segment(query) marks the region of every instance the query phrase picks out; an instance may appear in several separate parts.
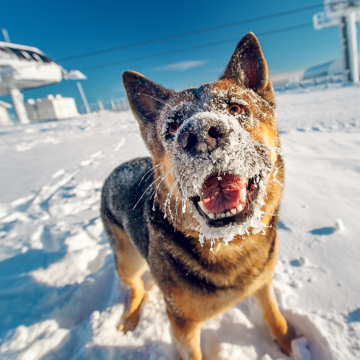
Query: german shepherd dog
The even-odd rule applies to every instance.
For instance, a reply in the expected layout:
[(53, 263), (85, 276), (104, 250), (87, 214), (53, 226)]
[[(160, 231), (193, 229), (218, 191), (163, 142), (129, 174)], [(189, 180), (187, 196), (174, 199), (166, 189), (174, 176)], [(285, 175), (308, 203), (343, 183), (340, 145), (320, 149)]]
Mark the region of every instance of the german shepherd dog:
[(291, 351), (291, 335), (286, 321), (279, 310), (272, 285), (272, 278), (278, 250), (278, 239), (276, 229), (276, 217), (282, 195), (284, 177), (274, 92), (269, 78), (267, 65), (258, 41), (253, 33), (249, 33), (240, 40), (220, 80), (179, 92), (171, 91), (132, 71), (123, 72), (123, 80), (131, 109), (139, 124), (141, 133), (152, 158), (138, 158), (121, 165), (112, 172), (105, 182), (102, 193), (101, 214), (106, 234), (114, 251), (116, 269), (121, 280), (130, 287), (129, 301), (117, 329), (126, 332), (135, 328), (139, 320), (139, 315), (146, 298), (142, 274), (148, 266), (153, 277), (164, 295), (166, 310), (181, 359), (202, 359), (200, 344), (200, 332), (202, 323), (253, 295), (271, 332), (284, 352), (289, 355)]

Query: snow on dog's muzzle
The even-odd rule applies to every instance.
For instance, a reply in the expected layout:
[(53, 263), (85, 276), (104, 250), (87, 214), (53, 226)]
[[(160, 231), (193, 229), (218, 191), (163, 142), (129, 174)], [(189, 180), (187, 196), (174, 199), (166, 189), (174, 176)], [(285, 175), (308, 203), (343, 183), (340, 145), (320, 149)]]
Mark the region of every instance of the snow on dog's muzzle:
[(192, 155), (195, 155), (204, 152), (210, 152), (214, 150), (219, 146), (225, 142), (230, 130), (229, 125), (218, 117), (211, 113), (204, 112), (190, 118), (180, 129), (177, 139), (178, 142), (184, 150)]
[(271, 172), (272, 166), (266, 148), (252, 139), (248, 131), (242, 127), (238, 120), (228, 115), (217, 113), (201, 112), (189, 118), (180, 126), (172, 145), (172, 158), (177, 182), (183, 202), (190, 200), (189, 205), (193, 216), (200, 224), (200, 238), (214, 239), (221, 238), (225, 241), (231, 241), (235, 235), (244, 233), (248, 227), (259, 227), (262, 215), (260, 208), (264, 203), (263, 199), (266, 193), (266, 187), (267, 175)]

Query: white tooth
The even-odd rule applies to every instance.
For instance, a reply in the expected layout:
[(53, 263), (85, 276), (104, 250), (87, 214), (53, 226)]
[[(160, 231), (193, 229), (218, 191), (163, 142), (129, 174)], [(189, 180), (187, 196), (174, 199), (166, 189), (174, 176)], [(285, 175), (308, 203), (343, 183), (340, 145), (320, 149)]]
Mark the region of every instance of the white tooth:
[(243, 210), (243, 206), (240, 204), (238, 204), (236, 208), (237, 210), (237, 211), (241, 212)]
[(240, 199), (244, 204), (246, 200), (246, 189), (244, 188), (243, 187), (240, 191)]
[(203, 201), (199, 201), (198, 204), (201, 209), (207, 214), (210, 212), (205, 208), (205, 207), (203, 203)]
[(220, 216), (222, 218), (224, 218), (226, 216), (225, 213), (221, 213)]
[(232, 208), (231, 213), (235, 215), (237, 211), (235, 210), (237, 209), (233, 209)]
[(214, 219), (215, 217), (215, 215), (214, 214), (210, 212), (209, 214), (208, 212), (208, 216), (210, 219)]
[(228, 212), (226, 212), (226, 216), (229, 216), (227, 217), (231, 216), (231, 214), (228, 210)]

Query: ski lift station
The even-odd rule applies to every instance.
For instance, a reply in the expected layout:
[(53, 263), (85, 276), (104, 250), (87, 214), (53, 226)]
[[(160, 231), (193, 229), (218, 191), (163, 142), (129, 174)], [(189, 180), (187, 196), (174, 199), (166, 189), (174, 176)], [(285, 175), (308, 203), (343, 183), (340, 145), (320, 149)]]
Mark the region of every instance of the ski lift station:
[(341, 58), (311, 67), (303, 71), (298, 71), (295, 77), (287, 77), (286, 74), (275, 76), (273, 83), (276, 86), (288, 88), (290, 85), (301, 86), (307, 83), (318, 83), (322, 81), (349, 81), (355, 83), (359, 82), (359, 75), (360, 59), (357, 46), (357, 34), (356, 23), (360, 21), (360, 0), (324, 0), (324, 11), (316, 13), (313, 17), (313, 23), (315, 31), (330, 27), (339, 26), (339, 30), (341, 50)]
[[(6, 30), (2, 29), (6, 42), (0, 42), (0, 95), (10, 94), (17, 117), (20, 123), (27, 123), (31, 120), (36, 121), (55, 119), (78, 116), (74, 99), (49, 96), (45, 99), (35, 101), (31, 100), (24, 106), (22, 90), (45, 86), (59, 82), (63, 79), (70, 80), (79, 80), (86, 79), (86, 76), (76, 69), (69, 72), (37, 48), (28, 46), (11, 43)], [(314, 29), (318, 30), (335, 26), (339, 27), (341, 49), (342, 55), (340, 59), (312, 67), (305, 71), (298, 71), (296, 77), (290, 78), (285, 74), (279, 74), (278, 79), (273, 81), (274, 85), (280, 85), (286, 87), (293, 82), (301, 86), (308, 82), (318, 83), (327, 78), (331, 81), (350, 81), (354, 83), (359, 83), (359, 59), (357, 45), (357, 33), (356, 24), (360, 19), (360, 0), (324, 0), (324, 10), (313, 16)], [(90, 108), (80, 82), (76, 82), (87, 113), (91, 112)], [(99, 111), (103, 108), (102, 102), (98, 102)], [(111, 101), (111, 108), (115, 110), (115, 104)], [(3, 111), (7, 111), (6, 106), (2, 105)]]
[[(16, 44), (8, 42), (0, 42), (0, 95), (10, 94), (16, 114), (20, 123), (28, 123), (30, 120), (23, 101), (23, 94), (19, 91), (44, 86), (60, 82), (63, 79), (69, 80), (82, 79), (87, 79), (79, 70), (73, 70), (68, 72), (57, 63), (37, 48), (34, 47)], [(53, 111), (53, 115), (58, 115), (60, 111), (63, 117), (65, 113), (71, 113), (72, 111), (65, 110), (63, 111), (57, 110), (61, 107), (59, 104), (63, 104), (63, 109), (71, 107), (69, 98), (58, 98), (48, 99), (43, 103), (53, 108), (47, 112), (48, 116)], [(39, 109), (43, 109), (43, 105), (39, 105)], [(46, 112), (42, 111), (43, 115)]]
[[(340, 61), (340, 65), (343, 73), (347, 79), (355, 83), (359, 82), (359, 67), (357, 43), (357, 33), (356, 24), (360, 19), (360, 0), (324, 0), (324, 11), (318, 13), (314, 15), (313, 20), (315, 30), (319, 30), (330, 27), (339, 26), (341, 48), (342, 52), (342, 57)], [(329, 71), (331, 68), (336, 68), (336, 64), (329, 64)]]

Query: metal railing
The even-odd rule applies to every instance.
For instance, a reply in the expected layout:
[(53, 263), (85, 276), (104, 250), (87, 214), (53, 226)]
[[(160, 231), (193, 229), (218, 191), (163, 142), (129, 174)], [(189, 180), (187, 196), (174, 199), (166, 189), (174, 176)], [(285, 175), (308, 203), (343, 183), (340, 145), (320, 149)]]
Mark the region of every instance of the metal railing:
[[(89, 103), (90, 111), (93, 112), (98, 112), (103, 110), (107, 110), (117, 112), (125, 111), (129, 109), (129, 105), (127, 99), (125, 98), (119, 98), (113, 100), (113, 99), (105, 101), (98, 101), (93, 103)], [(81, 103), (79, 111), (82, 115), (83, 114), (87, 113), (85, 106)]]
[(329, 75), (317, 77), (310, 79), (301, 80), (297, 81), (289, 81), (284, 84), (276, 86), (274, 86), (274, 90), (279, 92), (298, 88), (304, 88), (313, 87), (321, 84), (340, 83), (346, 83), (348, 80), (348, 74), (339, 74), (335, 75)]

